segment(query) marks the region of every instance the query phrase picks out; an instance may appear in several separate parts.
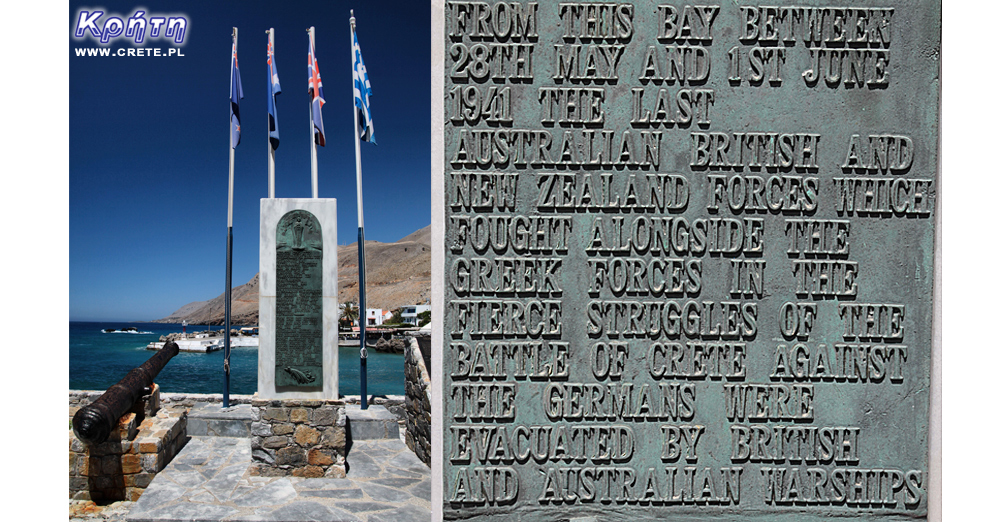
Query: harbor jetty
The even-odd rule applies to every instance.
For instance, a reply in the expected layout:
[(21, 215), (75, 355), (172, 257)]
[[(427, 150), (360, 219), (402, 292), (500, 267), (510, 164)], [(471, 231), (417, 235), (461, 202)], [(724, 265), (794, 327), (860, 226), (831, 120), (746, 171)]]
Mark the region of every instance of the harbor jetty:
[[(158, 341), (147, 343), (146, 350), (160, 350), (167, 342), (172, 341), (177, 343), (181, 352), (208, 353), (222, 349), (224, 341), (223, 330), (197, 332), (189, 334), (172, 333), (161, 337)], [(378, 351), (390, 353), (403, 353), (404, 342), (401, 336), (407, 332), (416, 332), (419, 328), (389, 329), (375, 329), (369, 328), (368, 333), (367, 346)], [(259, 347), (259, 339), (256, 334), (247, 333), (251, 328), (245, 328), (238, 331), (234, 329), (231, 332), (230, 343), (231, 347)], [(338, 340), (338, 347), (360, 347), (358, 332), (353, 332), (340, 332)], [(256, 326), (251, 329), (256, 331)]]
[[(222, 330), (211, 331), (196, 332), (189, 334), (172, 333), (161, 337), (158, 341), (151, 342), (146, 346), (146, 350), (161, 350), (166, 343), (171, 341), (176, 342), (181, 352), (208, 353), (223, 349), (224, 333)], [(239, 330), (231, 329), (230, 342), (230, 347), (258, 347), (260, 339), (254, 334), (248, 332), (255, 331), (256, 327)]]

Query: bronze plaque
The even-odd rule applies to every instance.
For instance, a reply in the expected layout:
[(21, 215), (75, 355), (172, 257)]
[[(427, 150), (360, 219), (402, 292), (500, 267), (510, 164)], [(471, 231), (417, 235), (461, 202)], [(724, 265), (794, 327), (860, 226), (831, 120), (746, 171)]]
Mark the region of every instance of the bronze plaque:
[(443, 363), (435, 378), (445, 405), (434, 421), (443, 423), (442, 511), (446, 520), (579, 521), (678, 520), (816, 521), (839, 517), (879, 520), (926, 519), (928, 500), (928, 432), (937, 178), (941, 7), (938, 2), (895, 1), (842, 3), (524, 2), (445, 2), (443, 6), (443, 115), (444, 272)]
[(293, 210), (282, 216), (277, 226), (276, 261), (275, 383), (277, 387), (311, 388), (322, 387), (323, 372), (322, 345), (322, 265), (323, 249), (320, 223), (313, 214), (304, 210)]

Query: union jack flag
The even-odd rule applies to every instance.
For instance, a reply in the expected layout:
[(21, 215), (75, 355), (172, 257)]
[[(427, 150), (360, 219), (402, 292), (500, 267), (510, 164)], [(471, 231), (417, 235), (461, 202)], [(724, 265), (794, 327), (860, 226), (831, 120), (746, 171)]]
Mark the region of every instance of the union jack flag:
[(314, 141), (321, 146), (325, 146), (325, 134), (323, 126), (321, 109), (325, 102), (319, 68), (315, 55), (315, 50), (313, 28), (310, 28), (310, 45), (308, 57), (308, 69), (309, 77), (308, 92), (310, 96), (312, 108)]

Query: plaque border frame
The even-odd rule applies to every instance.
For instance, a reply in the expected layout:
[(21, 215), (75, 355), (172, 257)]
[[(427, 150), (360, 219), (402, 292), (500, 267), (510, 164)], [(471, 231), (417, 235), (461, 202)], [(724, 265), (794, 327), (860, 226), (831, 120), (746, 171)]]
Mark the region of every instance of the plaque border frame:
[[(432, 291), (432, 354), (432, 376), (442, 376), (444, 342), (442, 320), (447, 308), (444, 303), (445, 289), (445, 195), (444, 120), (445, 28), (445, 0), (431, 0), (431, 139)], [(931, 338), (927, 463), (927, 522), (938, 522), (942, 520), (943, 446), (942, 442), (943, 330), (943, 244), (942, 199), (945, 192), (944, 143), (942, 90), (939, 86), (937, 118), (937, 169), (935, 177), (937, 190), (934, 202), (933, 273), (932, 277)], [(431, 461), (431, 496), (432, 522), (443, 521), (443, 442), (444, 430), (440, 414), (443, 410), (443, 383), (440, 378), (432, 379), (432, 412), (431, 433), (432, 450)], [(948, 47), (944, 29), (945, 8), (942, 2), (937, 6), (942, 16), (940, 42), (942, 51)], [(941, 83), (943, 68), (942, 64), (938, 78)]]

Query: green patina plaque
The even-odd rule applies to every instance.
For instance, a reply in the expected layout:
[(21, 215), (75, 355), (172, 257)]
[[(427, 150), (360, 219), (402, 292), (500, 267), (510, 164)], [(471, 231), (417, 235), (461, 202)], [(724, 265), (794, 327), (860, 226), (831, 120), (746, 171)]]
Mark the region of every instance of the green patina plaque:
[(443, 513), (446, 520), (575, 521), (689, 520), (812, 521), (844, 518), (872, 520), (926, 520), (929, 488), (928, 439), (938, 152), (940, 2), (888, 1), (806, 2), (443, 2), (443, 86), (439, 116), (443, 118), (444, 270), (443, 365), (434, 382), (445, 403), (434, 421), (443, 423)]
[(276, 314), (275, 337), (275, 386), (280, 387), (311, 388), (322, 387), (323, 372), (322, 343), (322, 267), (323, 249), (320, 223), (313, 214), (304, 210), (294, 210), (285, 214), (278, 222), (276, 233)]

